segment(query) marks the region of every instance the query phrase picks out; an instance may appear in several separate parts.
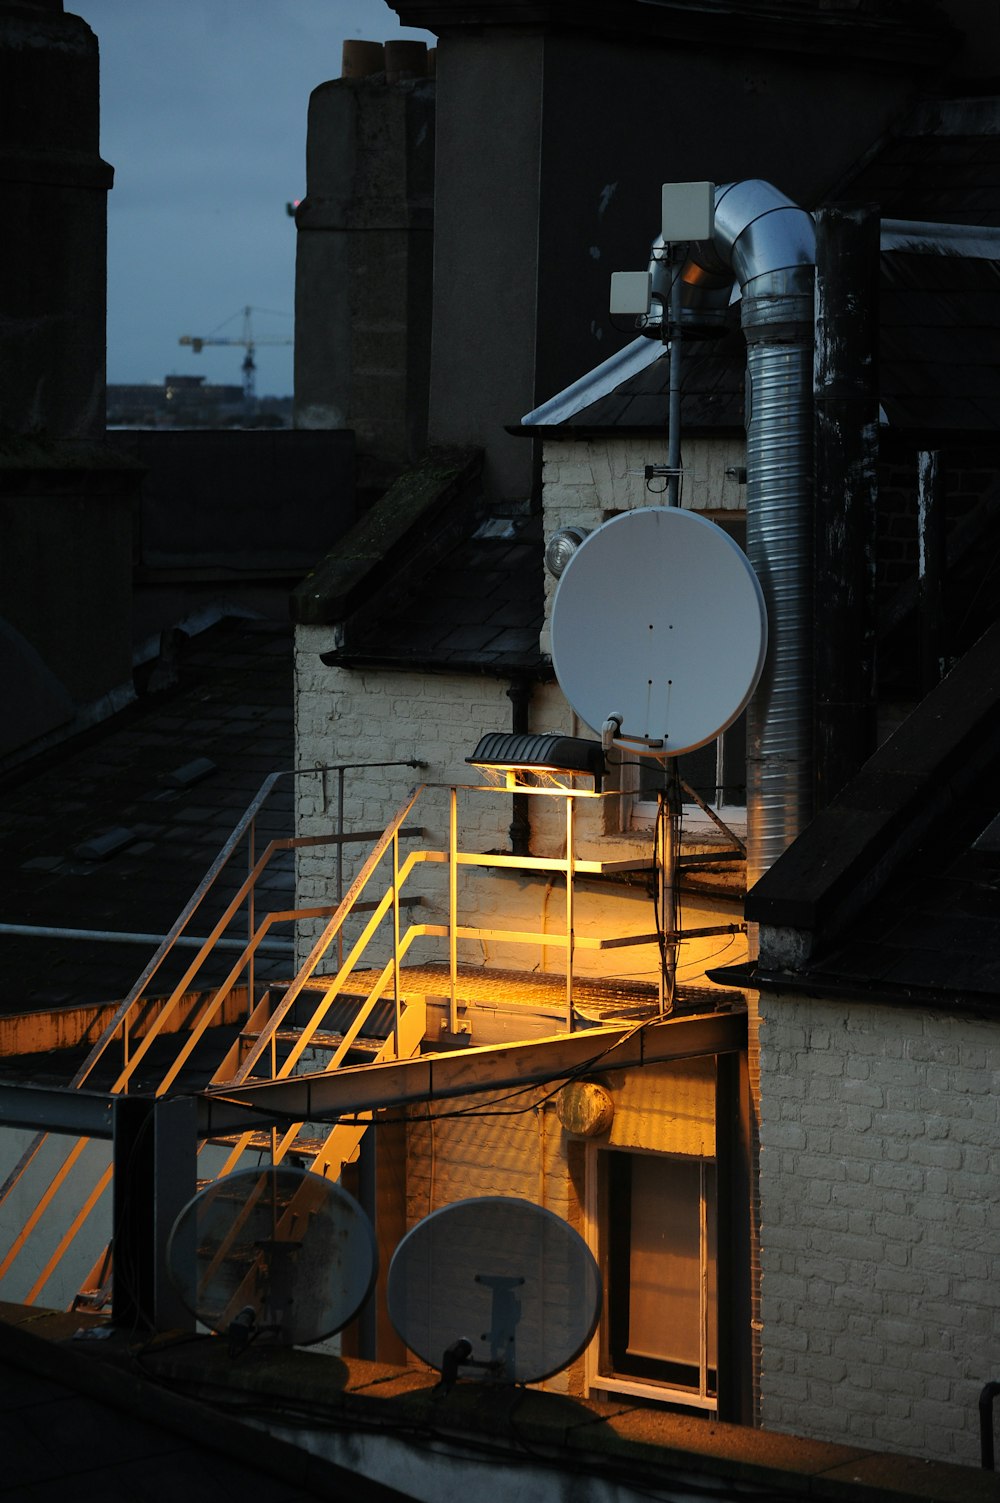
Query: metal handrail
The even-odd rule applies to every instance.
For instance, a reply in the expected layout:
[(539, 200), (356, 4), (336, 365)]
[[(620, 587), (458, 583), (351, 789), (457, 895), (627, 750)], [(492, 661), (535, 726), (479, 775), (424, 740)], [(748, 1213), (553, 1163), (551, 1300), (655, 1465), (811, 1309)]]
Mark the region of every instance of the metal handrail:
[[(415, 850), (400, 865), (398, 843), (405, 822), (425, 785), (417, 785), (409, 793), (387, 825), (311, 947), (310, 953), (265, 1023), (232, 1078), (233, 1086), (245, 1081), (268, 1049), (272, 1055), (271, 1073), (278, 1079), (289, 1076), (315, 1037), (336, 998), (388, 914), (392, 915), (392, 952), (324, 1068), (329, 1072), (339, 1067), (375, 1007), (392, 982), (396, 1013), (393, 1034), (399, 1044), (401, 1021), (400, 963), (416, 939), (426, 936), (448, 938), (451, 976), (450, 1027), (457, 1030), (457, 940), (491, 936), (522, 943), (553, 942), (557, 936), (463, 925), (458, 920), (456, 878), (460, 865), (480, 866), (488, 862), (565, 872), (567, 887), (566, 920), (566, 1027), (572, 1029), (573, 946), (596, 947), (595, 942), (574, 939), (572, 889), (574, 872), (602, 866), (591, 861), (575, 862), (572, 852), (572, 798), (567, 800), (567, 855), (562, 858), (483, 857), (459, 852), (454, 812), (455, 788), (451, 788), (452, 811), (448, 851)], [(342, 846), (346, 838), (341, 830), (335, 835), (271, 841), (256, 861), (162, 1009), (153, 1020), (110, 1089), (122, 1093), (217, 939), (247, 898), (276, 851), (333, 843)], [(167, 1092), (274, 924), (315, 916), (323, 909), (269, 911), (257, 923), (238, 959), (206, 1005), (155, 1090), (157, 1097)], [(449, 866), (449, 919), (447, 925), (413, 924), (400, 931), (401, 890), (416, 867), (425, 862), (446, 862)], [(336, 945), (339, 963), (334, 976), (325, 977), (321, 996), (280, 1068), (275, 1061), (276, 1034), (305, 987), (316, 980), (318, 967)], [(89, 1139), (76, 1141), (0, 1266), (0, 1278), (11, 1265), (82, 1153)], [(38, 1295), (111, 1179), (107, 1168), (74, 1218), (28, 1297), (29, 1304)], [(119, 1008), (73, 1080), (81, 1085), (113, 1038), (127, 1026), (129, 1008), (143, 1000), (138, 984)], [(170, 933), (176, 938), (235, 848), (235, 831)], [(392, 876), (381, 898), (374, 903), (360, 902), (383, 858), (391, 852)], [(345, 956), (342, 945), (343, 923), (361, 906), (371, 915)], [(272, 1156), (277, 1163), (290, 1148), (302, 1124), (293, 1124), (272, 1140)], [(237, 829), (245, 832), (280, 773), (270, 777)], [(229, 1172), (249, 1144), (252, 1133), (240, 1135), (218, 1174)], [(162, 947), (143, 975), (152, 976), (168, 951)], [(615, 939), (614, 944), (648, 942), (650, 935)], [(13, 1181), (0, 1189), (0, 1204)]]
[[(188, 985), (269, 862), (275, 851), (324, 844), (343, 844), (372, 838), (368, 831), (345, 836), (343, 829), (343, 781), (345, 772), (358, 769), (422, 765), (415, 758), (371, 763), (346, 763), (279, 771), (268, 775), (141, 974), (70, 1081), (70, 1088), (80, 1088), (120, 1031), (127, 1061), (111, 1090), (126, 1091), (130, 1078), (183, 996)], [(150, 1025), (139, 1049), (129, 1058), (127, 1029), (130, 1013), (146, 999), (147, 988), (246, 835), (250, 835), (250, 851), (256, 817), (281, 777), (325, 774), (337, 772), (341, 794), (338, 800), (339, 827), (336, 834), (270, 842), (263, 855), (251, 865), (251, 870), (210, 935), (198, 943), (198, 954)], [(6, 1274), (88, 1144), (86, 1137), (76, 1140), (0, 1264), (0, 1279)], [(43, 1132), (34, 1137), (0, 1187), (0, 1206), (25, 1174), (49, 1135)], [(245, 947), (231, 977), (246, 969), (272, 922), (297, 918), (297, 913), (269, 915)], [(110, 1177), (107, 1171), (72, 1224), (73, 1234), (91, 1212)], [(67, 1233), (29, 1296), (30, 1303), (57, 1263), (72, 1237)], [(181, 1049), (185, 1060), (216, 1011), (211, 1007), (202, 1011), (196, 1038)]]

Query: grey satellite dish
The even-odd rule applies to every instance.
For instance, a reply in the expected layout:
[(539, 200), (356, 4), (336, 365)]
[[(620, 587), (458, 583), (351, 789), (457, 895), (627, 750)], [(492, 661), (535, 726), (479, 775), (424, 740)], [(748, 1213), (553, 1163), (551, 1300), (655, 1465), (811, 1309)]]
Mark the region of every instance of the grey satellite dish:
[(521, 1198), (484, 1197), (459, 1201), (430, 1214), (401, 1240), (389, 1269), (387, 1294), (390, 1319), (406, 1345), (428, 1365), (440, 1370), (447, 1387), (462, 1368), (502, 1383), (537, 1382), (563, 1369), (585, 1348), (597, 1326), (602, 1302), (601, 1277), (596, 1263), (581, 1235), (553, 1213)]
[(620, 736), (661, 754), (676, 755), (707, 743), (734, 721), (752, 696), (763, 667), (767, 643), (766, 607), (759, 581), (744, 553), (727, 534), (705, 517), (677, 508), (644, 508), (619, 515), (592, 532), (569, 559), (556, 591), (551, 627), (553, 661), (558, 682), (573, 709), (594, 730), (601, 731), (611, 716), (620, 717)]
[(167, 1243), (168, 1274), (185, 1306), (208, 1328), (229, 1335), (233, 1354), (258, 1336), (281, 1345), (308, 1345), (338, 1332), (354, 1317), (372, 1290), (377, 1270), (377, 1249), (370, 1220), (355, 1200), (338, 1185), (299, 1169), (268, 1165), (227, 1175), (203, 1188), (179, 1214)]

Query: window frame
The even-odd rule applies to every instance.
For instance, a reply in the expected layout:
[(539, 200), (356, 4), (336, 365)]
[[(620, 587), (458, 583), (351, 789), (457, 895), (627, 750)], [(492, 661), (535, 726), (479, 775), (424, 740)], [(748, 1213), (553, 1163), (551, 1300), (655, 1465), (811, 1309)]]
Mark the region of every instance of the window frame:
[[(634, 1147), (587, 1143), (585, 1170), (585, 1240), (603, 1272), (607, 1265), (606, 1248), (608, 1234), (601, 1224), (606, 1205), (602, 1205), (600, 1155), (625, 1154), (698, 1164), (699, 1168), (700, 1326), (699, 1389), (667, 1381), (662, 1378), (616, 1370), (612, 1360), (612, 1321), (620, 1318), (621, 1307), (612, 1291), (606, 1288), (599, 1326), (585, 1353), (585, 1380), (588, 1392), (622, 1394), (706, 1413), (718, 1413), (719, 1365), (722, 1356), (717, 1349), (715, 1367), (708, 1368), (708, 1208), (706, 1192), (706, 1170), (710, 1168), (715, 1176), (716, 1224), (718, 1228), (719, 1173), (716, 1158), (668, 1153)], [(716, 1257), (715, 1324), (719, 1333), (720, 1291), (717, 1251)], [(709, 1372), (714, 1373), (714, 1392), (709, 1385)]]
[[(634, 758), (623, 761), (622, 770), (622, 828), (623, 832), (653, 830), (658, 808), (656, 799), (643, 799), (636, 787), (639, 769), (634, 765)], [(706, 799), (716, 816), (737, 835), (745, 837), (747, 829), (747, 805), (717, 804), (710, 799)], [(695, 802), (682, 802), (683, 827), (688, 831), (706, 832), (717, 828), (715, 822)], [(716, 757), (716, 789), (725, 787), (726, 739), (732, 728), (728, 728), (715, 739)]]

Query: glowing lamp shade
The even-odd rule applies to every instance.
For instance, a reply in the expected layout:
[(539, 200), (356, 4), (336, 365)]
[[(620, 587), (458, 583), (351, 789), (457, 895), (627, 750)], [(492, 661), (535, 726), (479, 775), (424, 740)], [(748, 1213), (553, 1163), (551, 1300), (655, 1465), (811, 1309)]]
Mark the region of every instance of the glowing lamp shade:
[(554, 733), (510, 733), (495, 732), (485, 734), (480, 740), (474, 753), (465, 760), (472, 765), (511, 773), (524, 772), (591, 776), (597, 790), (605, 770), (604, 754), (600, 743)]

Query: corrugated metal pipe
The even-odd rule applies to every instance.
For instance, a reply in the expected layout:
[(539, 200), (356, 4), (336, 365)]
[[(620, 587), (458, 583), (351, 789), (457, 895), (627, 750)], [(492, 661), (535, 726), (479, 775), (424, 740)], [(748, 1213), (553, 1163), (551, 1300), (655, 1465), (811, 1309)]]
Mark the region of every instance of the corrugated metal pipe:
[(766, 181), (749, 180), (717, 187), (714, 240), (693, 245), (681, 274), (688, 306), (696, 305), (701, 288), (708, 297), (737, 279), (742, 291), (741, 318), (747, 345), (746, 415), (747, 445), (747, 551), (766, 597), (769, 625), (769, 648), (765, 670), (748, 712), (748, 886), (753, 884), (801, 831), (812, 815), (812, 581), (813, 449), (812, 392), (815, 238), (812, 217)]

